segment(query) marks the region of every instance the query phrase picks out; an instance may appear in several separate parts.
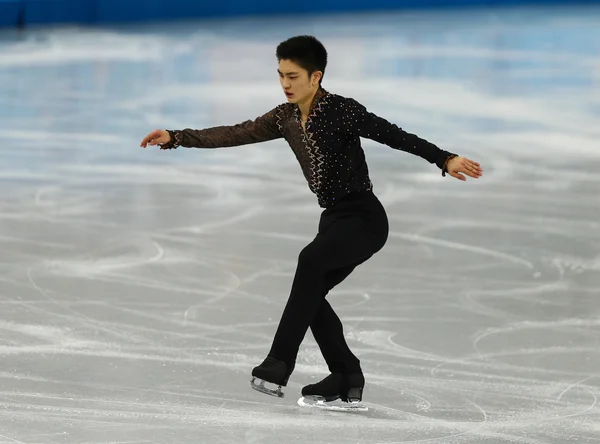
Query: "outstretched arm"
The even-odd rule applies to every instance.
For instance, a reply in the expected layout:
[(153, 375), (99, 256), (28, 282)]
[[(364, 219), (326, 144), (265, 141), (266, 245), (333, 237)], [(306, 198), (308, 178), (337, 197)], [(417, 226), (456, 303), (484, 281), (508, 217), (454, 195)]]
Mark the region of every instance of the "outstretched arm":
[(191, 148), (210, 148), (231, 147), (267, 141), (283, 137), (278, 125), (278, 108), (253, 120), (249, 120), (235, 125), (214, 127), (203, 129), (166, 130), (166, 131), (157, 130), (147, 135), (141, 142), (142, 148), (148, 145), (158, 145), (163, 149), (172, 149), (180, 146)]
[(464, 180), (458, 173), (463, 172), (472, 177), (479, 177), (481, 171), (478, 164), (455, 154), (441, 149), (434, 144), (415, 135), (407, 132), (397, 126), (367, 110), (364, 106), (352, 99), (348, 99), (348, 119), (357, 122), (357, 129), (359, 136), (373, 140), (399, 150), (405, 151), (423, 158), (433, 164), (437, 165), (442, 171), (442, 175), (448, 173), (454, 177)]

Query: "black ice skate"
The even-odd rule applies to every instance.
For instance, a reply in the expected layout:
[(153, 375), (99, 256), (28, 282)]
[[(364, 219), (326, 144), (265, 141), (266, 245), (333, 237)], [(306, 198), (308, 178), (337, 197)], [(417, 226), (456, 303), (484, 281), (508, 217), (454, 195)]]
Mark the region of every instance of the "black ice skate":
[(299, 405), (305, 407), (315, 407), (333, 410), (354, 411), (364, 411), (369, 410), (361, 402), (365, 381), (362, 373), (356, 373), (345, 375), (338, 373), (333, 373), (318, 383), (305, 386), (302, 390), (302, 396), (298, 401)]
[[(284, 362), (275, 358), (268, 356), (261, 364), (252, 370), (252, 374), (251, 387), (260, 392), (274, 396), (283, 398), (285, 394), (281, 391), (282, 386), (286, 386), (294, 367), (288, 368), (288, 365)], [(278, 387), (274, 389), (265, 386), (265, 383), (273, 384)]]

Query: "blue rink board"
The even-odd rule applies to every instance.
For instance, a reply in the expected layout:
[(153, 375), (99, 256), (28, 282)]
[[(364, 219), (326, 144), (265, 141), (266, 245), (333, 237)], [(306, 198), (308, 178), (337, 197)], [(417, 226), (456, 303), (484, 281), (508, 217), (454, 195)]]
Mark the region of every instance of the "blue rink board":
[(0, 27), (13, 26), (17, 26), (19, 19), (19, 0), (0, 0)]
[(87, 25), (132, 22), (140, 22), (176, 19), (190, 19), (214, 17), (224, 18), (233, 16), (308, 13), (349, 12), (413, 9), (477, 7), (496, 7), (526, 5), (558, 5), (599, 4), (600, 0), (580, 0), (571, 2), (563, 0), (375, 0), (367, 2), (360, 0), (324, 0), (317, 2), (281, 2), (273, 0), (228, 0), (215, 2), (184, 0), (0, 0), (0, 26), (16, 26), (20, 20), (23, 25), (55, 24), (76, 24)]

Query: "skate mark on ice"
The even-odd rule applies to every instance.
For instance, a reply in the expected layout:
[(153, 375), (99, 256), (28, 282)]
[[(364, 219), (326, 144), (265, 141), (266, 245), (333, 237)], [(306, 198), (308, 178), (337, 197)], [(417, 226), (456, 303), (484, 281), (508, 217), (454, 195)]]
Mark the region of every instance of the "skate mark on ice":
[(471, 400), (467, 400), (480, 414), (480, 421), (470, 421), (462, 422), (450, 421), (408, 412), (382, 404), (364, 403), (370, 407), (369, 411), (373, 413), (377, 411), (388, 412), (398, 414), (402, 417), (415, 419), (419, 427), (428, 427), (430, 432), (437, 429), (456, 428), (464, 430), (457, 433), (442, 433), (440, 430), (440, 436), (433, 437), (414, 440), (390, 441), (385, 442), (389, 444), (413, 444), (431, 442), (437, 442), (444, 443), (448, 440), (463, 436), (474, 434), (476, 436), (480, 436), (476, 434), (489, 424), (486, 411)]
[[(210, 339), (216, 343), (219, 343), (232, 345), (244, 343), (244, 341), (238, 341), (210, 336), (239, 331), (246, 337), (254, 337), (261, 340), (267, 340), (269, 335), (258, 332), (254, 332), (247, 328), (252, 327), (270, 326), (273, 322), (259, 322), (255, 323), (251, 322), (233, 324), (226, 326), (211, 324), (204, 322), (183, 322), (172, 317), (167, 317), (156, 314), (119, 306), (111, 306), (114, 310), (129, 314), (133, 317), (151, 320), (169, 326), (191, 328), (199, 332), (201, 336), (197, 334), (193, 333), (178, 332), (173, 330), (166, 330), (165, 334), (170, 335), (176, 338), (193, 338)], [(147, 327), (133, 325), (128, 328), (134, 331), (156, 333), (164, 331), (158, 327), (154, 329)]]
[(417, 410), (418, 411), (425, 412), (429, 411), (432, 405), (431, 402), (424, 398), (420, 396), (413, 393), (407, 392), (405, 393), (407, 393), (421, 401), (416, 404)]
[(40, 246), (65, 250), (73, 250), (75, 247), (75, 245), (71, 244), (58, 243), (54, 242), (38, 240), (27, 239), (18, 237), (4, 235), (0, 235), (0, 241), (7, 243), (27, 244), (30, 245)]
[[(51, 271), (57, 274), (62, 273), (66, 276), (79, 276), (92, 277), (115, 274), (116, 271), (122, 271), (130, 268), (141, 267), (157, 263), (163, 260), (165, 256), (165, 250), (159, 243), (151, 239), (142, 239), (142, 241), (134, 246), (142, 245), (139, 250), (143, 250), (144, 244), (149, 244), (153, 246), (156, 251), (154, 255), (147, 258), (142, 258), (134, 257), (126, 261), (122, 258), (114, 257), (108, 259), (96, 260), (87, 260), (83, 257), (71, 261), (59, 260), (46, 261), (46, 268)], [(85, 256), (91, 257), (95, 253), (89, 250)]]
[[(568, 392), (581, 384), (597, 377), (600, 376), (600, 372), (599, 372), (592, 375), (578, 381), (570, 385), (561, 392), (557, 398), (557, 402), (561, 400), (564, 395)], [(591, 394), (595, 397), (595, 395)]]
[(0, 434), (0, 437), (6, 439), (8, 442), (18, 444), (27, 444), (26, 442), (15, 439), (2, 434)]
[(547, 303), (543, 298), (533, 298), (533, 297), (550, 293), (570, 290), (570, 285), (564, 281), (555, 281), (557, 282), (544, 283), (534, 286), (528, 286), (524, 284), (520, 286), (511, 288), (505, 288), (497, 290), (478, 289), (477, 291), (470, 290), (465, 293), (465, 297), (469, 303), (465, 307), (466, 310), (492, 317), (505, 320), (511, 315), (504, 311), (484, 305), (481, 300), (490, 297), (496, 297), (500, 298), (504, 301), (510, 298), (516, 301), (520, 297), (527, 296), (530, 304), (538, 303), (543, 304)]
[[(54, 304), (62, 308), (67, 312), (71, 313), (76, 320), (83, 323), (86, 327), (94, 326), (94, 327), (117, 337), (128, 340), (133, 340), (132, 335), (116, 329), (112, 329), (105, 327), (106, 324), (95, 320), (77, 311), (72, 309), (65, 304), (58, 301), (53, 298), (43, 289), (36, 284), (32, 276), (32, 268), (30, 267), (27, 272), (29, 281), (34, 288), (43, 296)], [(144, 340), (138, 337), (137, 340), (143, 341)]]
[(247, 221), (264, 212), (265, 208), (261, 205), (257, 205), (246, 209), (240, 213), (221, 221), (209, 222), (194, 226), (170, 228), (164, 231), (164, 233), (182, 233), (205, 234), (214, 234), (213, 230), (218, 230), (231, 225), (235, 225), (240, 222)]
[(589, 388), (585, 387), (581, 387), (584, 391), (588, 393), (592, 398), (592, 402), (589, 406), (582, 410), (574, 413), (561, 416), (554, 417), (544, 421), (539, 422), (552, 422), (557, 421), (563, 419), (577, 417), (582, 416), (586, 414), (595, 408), (598, 404), (598, 398)]
[(523, 266), (530, 269), (534, 269), (534, 265), (531, 262), (515, 256), (488, 249), (482, 247), (478, 247), (456, 242), (449, 241), (421, 236), (395, 232), (389, 234), (391, 237), (400, 238), (406, 240), (438, 246), (442, 246), (454, 249), (467, 251), (473, 253), (485, 255), (508, 261)]
[[(246, 277), (242, 277), (230, 270), (231, 275), (235, 277), (235, 285), (229, 288), (200, 304), (196, 304), (189, 307), (184, 313), (184, 326), (188, 320), (195, 320), (196, 316), (197, 310), (207, 305), (218, 303), (235, 292), (239, 291), (244, 285), (251, 283), (261, 277), (270, 275), (277, 271), (279, 271), (286, 266), (278, 263), (277, 265), (258, 271), (252, 273)], [(269, 301), (268, 296), (264, 296), (265, 300)]]
[(480, 351), (479, 342), (488, 337), (504, 333), (512, 333), (525, 330), (534, 330), (553, 329), (569, 327), (595, 327), (600, 326), (600, 318), (592, 319), (571, 318), (554, 321), (521, 321), (508, 324), (502, 327), (485, 329), (485, 331), (476, 336), (473, 342), (473, 348), (478, 351)]

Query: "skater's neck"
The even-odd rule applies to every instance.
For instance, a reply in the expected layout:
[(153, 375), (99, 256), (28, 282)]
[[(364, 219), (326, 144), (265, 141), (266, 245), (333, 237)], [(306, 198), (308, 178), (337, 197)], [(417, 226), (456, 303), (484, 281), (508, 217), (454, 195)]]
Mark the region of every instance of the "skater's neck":
[(301, 116), (303, 122), (306, 122), (311, 112), (311, 109), (318, 95), (322, 89), (319, 84), (312, 93), (302, 100), (297, 103)]

